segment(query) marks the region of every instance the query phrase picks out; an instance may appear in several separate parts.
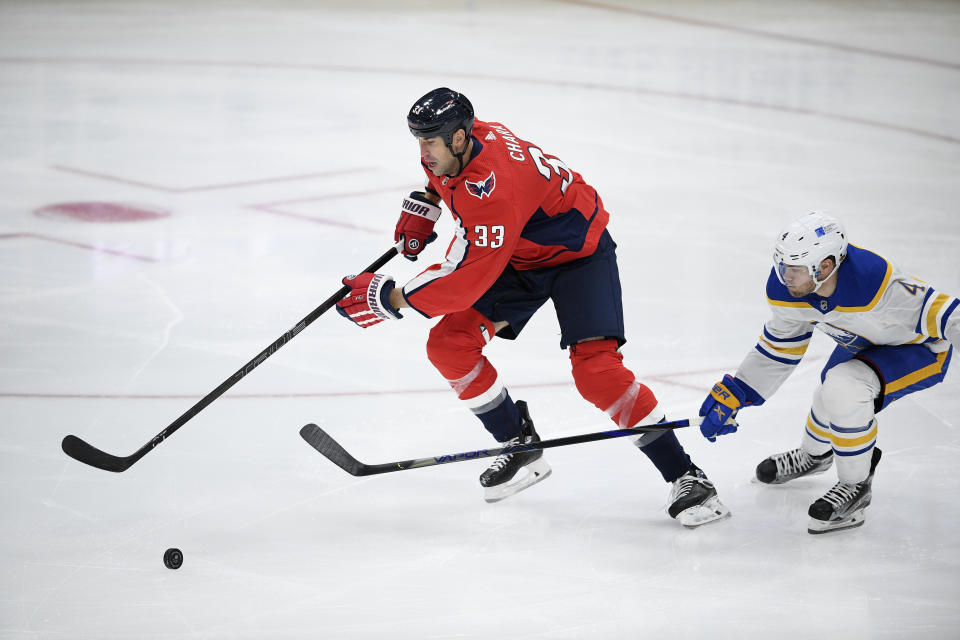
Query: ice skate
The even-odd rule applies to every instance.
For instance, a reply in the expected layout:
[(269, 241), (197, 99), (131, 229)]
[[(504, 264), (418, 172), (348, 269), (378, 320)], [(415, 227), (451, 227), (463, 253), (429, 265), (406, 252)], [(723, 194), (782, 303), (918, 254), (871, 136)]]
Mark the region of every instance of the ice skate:
[(797, 448), (783, 453), (776, 454), (765, 459), (756, 467), (756, 477), (758, 481), (767, 484), (781, 484), (800, 477), (823, 473), (831, 467), (833, 462), (833, 451), (817, 456), (811, 455), (801, 448)]
[(690, 468), (681, 477), (674, 481), (669, 498), (670, 505), (668, 509), (669, 515), (688, 528), (693, 528), (728, 517), (732, 514), (720, 501), (713, 483), (709, 480), (701, 469), (691, 463)]
[[(495, 458), (493, 463), (480, 477), (480, 483), (485, 488), (484, 499), (490, 503), (502, 500), (547, 478), (552, 472), (550, 465), (544, 460), (542, 450), (533, 450), (514, 453), (506, 452)], [(522, 425), (522, 434), (503, 444), (507, 447), (534, 442), (539, 442), (540, 438), (536, 432), (525, 402), (517, 400), (516, 404), (520, 413)], [(522, 474), (517, 478), (518, 473)]]
[(859, 483), (847, 483), (839, 482), (824, 495), (810, 506), (808, 513), (811, 518), (808, 525), (808, 533), (817, 534), (854, 528), (862, 525), (865, 520), (864, 512), (866, 507), (870, 505), (872, 494), (871, 486), (875, 470), (882, 454), (880, 449), (875, 447), (872, 456), (870, 471), (867, 479)]

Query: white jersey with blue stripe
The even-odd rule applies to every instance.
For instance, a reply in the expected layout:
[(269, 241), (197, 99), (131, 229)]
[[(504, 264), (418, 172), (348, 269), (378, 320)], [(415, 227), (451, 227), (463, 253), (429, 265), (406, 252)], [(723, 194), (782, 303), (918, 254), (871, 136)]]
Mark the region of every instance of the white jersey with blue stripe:
[(826, 298), (813, 294), (795, 299), (771, 270), (766, 291), (772, 314), (756, 344), (737, 369), (736, 377), (744, 381), (764, 399), (769, 398), (794, 370), (806, 351), (816, 328), (827, 334), (840, 345), (854, 353), (879, 345), (923, 344), (934, 352), (946, 351), (953, 344), (960, 344), (960, 299), (937, 291), (927, 283), (905, 275), (884, 258), (870, 251), (850, 245), (847, 258), (838, 266), (836, 292)]

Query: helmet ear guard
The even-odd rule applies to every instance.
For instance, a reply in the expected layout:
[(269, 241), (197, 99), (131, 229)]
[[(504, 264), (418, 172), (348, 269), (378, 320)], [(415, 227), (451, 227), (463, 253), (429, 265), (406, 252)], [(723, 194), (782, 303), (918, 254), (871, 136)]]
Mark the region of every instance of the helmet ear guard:
[[(775, 245), (773, 259), (775, 273), (782, 284), (787, 285), (784, 277), (787, 267), (806, 267), (808, 273), (817, 282), (815, 291), (838, 270), (839, 265), (846, 259), (848, 244), (844, 228), (838, 220), (825, 213), (814, 211), (794, 220), (782, 230)], [(822, 274), (821, 263), (828, 258), (833, 258), (835, 265), (834, 271), (823, 282), (819, 279)]]

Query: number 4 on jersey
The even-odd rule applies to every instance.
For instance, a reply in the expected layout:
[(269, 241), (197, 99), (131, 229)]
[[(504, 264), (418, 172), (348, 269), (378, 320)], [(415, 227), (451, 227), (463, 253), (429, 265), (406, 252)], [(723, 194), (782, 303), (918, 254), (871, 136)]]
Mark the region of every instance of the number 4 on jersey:
[(913, 283), (899, 281), (899, 284), (905, 288), (911, 295), (915, 296), (918, 292), (922, 293), (926, 291), (926, 287)]
[(573, 179), (573, 174), (562, 161), (555, 157), (548, 157), (538, 148), (534, 146), (529, 146), (527, 150), (537, 167), (541, 175), (549, 181), (555, 175), (561, 177), (561, 193), (565, 194), (566, 190)]

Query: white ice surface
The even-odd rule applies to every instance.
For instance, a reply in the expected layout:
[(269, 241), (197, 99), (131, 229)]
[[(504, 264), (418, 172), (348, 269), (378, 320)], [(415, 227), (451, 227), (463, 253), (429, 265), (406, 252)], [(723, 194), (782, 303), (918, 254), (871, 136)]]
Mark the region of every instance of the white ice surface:
[[(715, 479), (733, 518), (699, 530), (683, 530), (662, 510), (668, 489), (645, 458), (621, 440), (551, 450), (552, 478), (501, 504), (483, 503), (476, 461), (356, 480), (308, 448), (296, 433), (305, 422), (319, 422), (361, 460), (373, 463), (476, 449), (491, 441), (429, 365), (423, 347), (430, 321), (415, 317), (363, 332), (328, 313), (131, 469), (118, 476), (83, 466), (61, 453), (60, 439), (73, 433), (113, 453), (131, 454), (336, 290), (341, 276), (359, 270), (389, 248), (401, 198), (423, 179), (403, 117), (413, 100), (435, 86), (450, 85), (469, 95), (482, 119), (501, 121), (580, 171), (603, 195), (619, 250), (628, 336), (626, 359), (675, 418), (694, 414), (711, 383), (740, 362), (766, 319), (763, 291), (774, 233), (789, 219), (817, 207), (842, 216), (855, 243), (877, 250), (947, 292), (960, 293), (960, 4), (953, 2), (654, 2), (541, 0), (534, 2), (60, 2), (6, 0), (0, 11), (0, 638), (956, 638), (960, 627), (960, 507), (956, 474), (960, 397), (956, 370), (938, 387), (899, 401), (880, 414), (882, 458), (865, 526), (840, 535), (808, 536), (806, 506), (833, 484), (833, 473), (774, 489), (750, 483), (754, 466), (765, 456), (797, 445), (812, 389), (830, 346), (822, 335), (778, 396), (742, 415), (740, 432), (711, 445), (690, 429), (679, 434), (692, 457)], [(515, 342), (496, 341), (486, 350), (515, 396), (527, 400), (545, 438), (605, 429), (606, 419), (577, 395), (549, 306)], [(128, 223), (83, 222), (33, 213), (53, 203), (126, 202), (171, 212), (165, 219)], [(161, 565), (165, 548), (182, 548), (186, 563), (174, 573)], [(384, 270), (403, 281), (420, 267), (398, 258)], [(426, 251), (431, 261), (443, 254), (440, 241)]]

